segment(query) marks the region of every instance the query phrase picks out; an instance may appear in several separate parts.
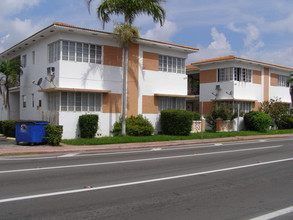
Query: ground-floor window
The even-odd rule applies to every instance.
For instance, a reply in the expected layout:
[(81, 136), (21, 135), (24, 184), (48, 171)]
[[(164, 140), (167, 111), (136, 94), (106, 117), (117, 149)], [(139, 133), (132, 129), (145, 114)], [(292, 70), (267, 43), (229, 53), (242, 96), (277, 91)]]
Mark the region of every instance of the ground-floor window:
[(61, 93), (55, 92), (51, 93), (49, 93), (48, 98), (48, 110), (51, 111), (59, 111), (59, 105), (60, 107), (59, 98), (59, 94)]
[[(92, 112), (97, 111), (101, 111), (102, 99), (101, 93), (97, 93), (75, 92), (63, 92), (59, 93), (55, 92), (57, 93), (49, 93), (48, 98), (48, 109), (51, 111), (59, 111), (60, 106), (61, 104), (61, 111), (87, 111)], [(60, 100), (61, 98), (61, 102), (60, 104)]]
[(240, 113), (247, 113), (251, 111), (252, 111), (253, 107), (253, 102), (237, 101), (220, 101), (216, 103), (218, 104), (216, 105), (219, 105), (223, 103), (227, 104), (232, 105), (234, 110), (237, 110), (238, 106), (239, 103), (239, 107)]
[(73, 92), (61, 92), (61, 111), (101, 111), (101, 102), (102, 98), (100, 93), (93, 93)]
[(181, 109), (185, 110), (186, 109), (186, 105), (185, 98), (173, 97), (159, 97), (159, 111), (170, 109)]

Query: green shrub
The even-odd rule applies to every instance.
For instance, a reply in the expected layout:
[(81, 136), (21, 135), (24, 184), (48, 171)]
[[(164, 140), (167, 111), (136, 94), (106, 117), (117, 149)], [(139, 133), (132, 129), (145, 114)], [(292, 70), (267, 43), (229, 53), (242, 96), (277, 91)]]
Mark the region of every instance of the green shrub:
[(233, 109), (233, 107), (231, 104), (221, 103), (221, 104), (217, 106), (216, 104), (213, 105), (213, 109), (211, 113), (211, 114), (205, 116), (206, 120), (207, 124), (208, 123), (212, 130), (216, 130), (216, 121), (219, 117), (220, 118), (224, 120), (232, 120), (237, 117), (237, 109)]
[(196, 112), (192, 112), (193, 116), (193, 121), (197, 121), (201, 120), (201, 115), (200, 114)]
[[(126, 134), (129, 136), (151, 136), (154, 132), (154, 128), (150, 121), (146, 118), (145, 118), (141, 115), (136, 116), (138, 117), (132, 116), (126, 119)], [(120, 118), (119, 122), (115, 122), (114, 125), (112, 132), (115, 135), (121, 135), (122, 129), (122, 118)]]
[(191, 130), (193, 117), (193, 113), (183, 110), (175, 110), (171, 109), (169, 110), (165, 110), (161, 111), (160, 121), (163, 134), (172, 135), (182, 135), (187, 136), (189, 135)]
[(292, 129), (293, 127), (293, 115), (283, 115), (278, 122), (277, 125), (279, 129)]
[(281, 130), (283, 125), (282, 118), (287, 116), (289, 112), (289, 104), (285, 103), (281, 101), (281, 98), (276, 98), (278, 99), (271, 99), (270, 101), (266, 101), (261, 104), (260, 111), (262, 112), (270, 115), (272, 119), (272, 126), (276, 125)]
[(80, 132), (81, 139), (82, 138), (94, 138), (98, 129), (98, 124), (99, 116), (97, 115), (89, 114), (87, 115), (83, 115), (79, 117), (79, 123), (78, 121)]
[(3, 130), (2, 127), (3, 123), (4, 122), (0, 121), (0, 134), (3, 134)]
[(251, 112), (245, 114), (244, 116), (244, 120), (245, 126), (247, 130), (262, 131), (264, 131), (269, 128), (270, 124), (271, 126), (272, 119), (269, 115), (262, 112), (255, 111), (251, 111)]
[(15, 137), (15, 122), (18, 122), (14, 120), (4, 120), (6, 121), (2, 121), (2, 130), (3, 134), (7, 137)]
[(63, 130), (63, 126), (57, 125), (53, 125), (49, 124), (45, 126), (45, 129), (46, 135), (45, 139), (47, 143), (54, 146), (58, 146), (61, 141), (62, 137)]

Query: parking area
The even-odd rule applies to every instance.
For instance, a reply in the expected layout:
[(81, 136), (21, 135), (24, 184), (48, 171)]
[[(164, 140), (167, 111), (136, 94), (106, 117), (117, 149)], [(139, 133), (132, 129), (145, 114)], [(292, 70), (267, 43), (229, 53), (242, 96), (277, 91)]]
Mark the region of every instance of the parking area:
[(7, 140), (5, 136), (0, 136), (0, 148), (7, 148), (20, 147), (17, 145), (16, 144), (15, 140), (8, 139)]

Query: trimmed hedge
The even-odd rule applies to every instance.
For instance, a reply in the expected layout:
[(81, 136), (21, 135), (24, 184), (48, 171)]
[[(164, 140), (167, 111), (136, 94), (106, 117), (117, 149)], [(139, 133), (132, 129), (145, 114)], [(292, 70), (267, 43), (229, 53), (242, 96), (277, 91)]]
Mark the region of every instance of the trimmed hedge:
[(197, 121), (201, 120), (201, 115), (200, 114), (196, 112), (192, 112), (193, 116), (193, 121)]
[(252, 111), (250, 112), (245, 114), (244, 116), (244, 120), (245, 126), (247, 130), (260, 131), (264, 131), (270, 127), (272, 120), (272, 118), (267, 114), (260, 112), (256, 111)]
[(83, 115), (79, 116), (79, 118), (78, 125), (79, 123), (80, 134), (81, 138), (94, 138), (98, 129), (98, 123), (99, 117), (98, 115), (90, 114), (86, 114), (88, 115)]
[(15, 137), (15, 122), (18, 122), (15, 120), (3, 120), (5, 121), (1, 121), (1, 130), (3, 134), (7, 137)]
[[(151, 136), (154, 132), (154, 128), (150, 121), (146, 118), (145, 118), (141, 115), (136, 116), (138, 117), (132, 116), (126, 119), (126, 134), (129, 136)], [(121, 135), (122, 131), (122, 118), (120, 118), (119, 122), (115, 122), (114, 125), (112, 132), (115, 135)]]
[(54, 146), (58, 146), (61, 141), (62, 137), (63, 130), (63, 126), (59, 125), (53, 125), (49, 124), (45, 126), (45, 130), (46, 134), (45, 141), (49, 144)]
[(171, 135), (188, 136), (190, 133), (192, 126), (193, 117), (193, 113), (188, 111), (182, 110), (177, 110), (172, 109), (168, 110), (165, 110), (161, 111), (160, 121), (163, 134)]

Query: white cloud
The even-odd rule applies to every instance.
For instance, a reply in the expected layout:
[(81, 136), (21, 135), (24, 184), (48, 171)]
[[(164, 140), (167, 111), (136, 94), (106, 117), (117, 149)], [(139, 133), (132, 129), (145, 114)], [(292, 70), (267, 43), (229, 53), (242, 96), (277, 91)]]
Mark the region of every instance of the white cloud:
[(214, 41), (208, 46), (208, 49), (213, 50), (220, 50), (229, 51), (231, 50), (231, 46), (229, 42), (228, 42), (226, 37), (223, 33), (219, 33), (215, 27), (214, 26), (211, 30), (211, 35)]
[(198, 46), (199, 50), (200, 51), (195, 54), (189, 55), (189, 56), (186, 63), (188, 64), (196, 61), (205, 59), (218, 57), (223, 56), (230, 55), (234, 53), (232, 50), (231, 46), (226, 37), (224, 33), (220, 33), (214, 26), (211, 30), (211, 34), (213, 41), (206, 48), (201, 46)]
[(244, 40), (243, 38), (245, 48), (246, 47), (255, 48), (257, 49), (264, 46), (264, 43), (260, 40), (261, 34), (259, 28), (255, 27), (257, 26), (250, 23), (248, 23), (246, 27), (242, 28), (236, 28), (234, 24), (230, 24), (228, 25), (229, 29), (235, 32), (244, 34), (245, 36)]
[(27, 7), (32, 7), (39, 4), (40, 0), (1, 0), (0, 14), (0, 18), (1, 17), (11, 16), (20, 12), (24, 9), (29, 8)]
[(15, 20), (7, 20), (4, 24), (0, 22), (0, 26), (2, 30), (6, 31), (1, 33), (5, 35), (5, 36), (1, 38), (0, 47), (0, 52), (12, 46), (16, 43), (22, 40), (35, 33), (40, 29), (40, 25), (33, 25), (31, 20), (29, 19), (21, 20), (17, 18), (13, 19)]
[(157, 40), (162, 41), (170, 42), (171, 40), (171, 38), (178, 30), (176, 23), (171, 22), (167, 20), (166, 20), (163, 27), (160, 26), (160, 24), (156, 24), (154, 28), (150, 30), (149, 30), (144, 34), (141, 35), (141, 37), (149, 39)]
[(40, 29), (40, 25), (33, 25), (32, 20), (30, 19), (26, 19), (22, 20), (16, 17), (12, 19), (10, 18), (24, 10), (31, 7), (38, 5), (40, 0), (2, 0), (0, 10), (0, 52), (12, 46), (16, 43), (22, 40), (35, 32)]

